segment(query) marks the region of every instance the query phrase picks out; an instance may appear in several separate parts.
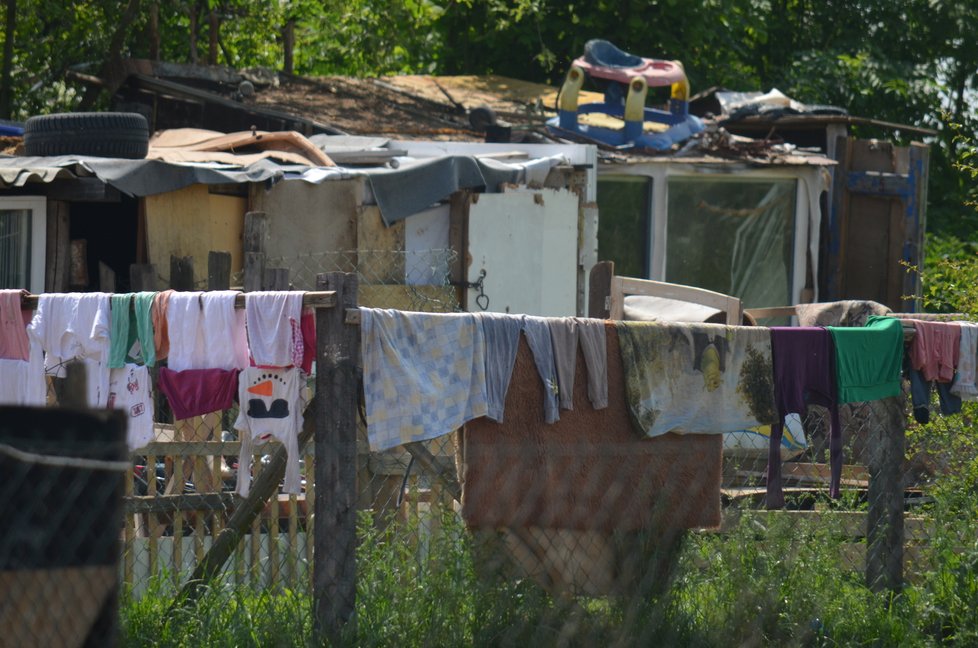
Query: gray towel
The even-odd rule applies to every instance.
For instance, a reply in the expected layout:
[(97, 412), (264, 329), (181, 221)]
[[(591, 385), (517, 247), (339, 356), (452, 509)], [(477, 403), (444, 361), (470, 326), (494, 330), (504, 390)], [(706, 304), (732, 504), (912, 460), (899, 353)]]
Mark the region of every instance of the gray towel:
[(482, 324), (485, 342), (485, 359), (488, 405), (488, 417), (500, 423), (504, 421), (504, 407), (518, 348), (520, 331), (523, 325), (522, 317), (508, 314), (490, 313), (478, 313), (477, 317)]
[(588, 373), (588, 397), (595, 409), (602, 409), (608, 407), (608, 376), (606, 324), (604, 320), (588, 318), (577, 318), (579, 339)]
[(553, 423), (559, 420), (558, 403), (558, 384), (550, 328), (546, 318), (528, 315), (523, 317), (523, 330), (532, 353), (539, 375), (545, 386), (544, 394), (544, 415), (546, 423)]

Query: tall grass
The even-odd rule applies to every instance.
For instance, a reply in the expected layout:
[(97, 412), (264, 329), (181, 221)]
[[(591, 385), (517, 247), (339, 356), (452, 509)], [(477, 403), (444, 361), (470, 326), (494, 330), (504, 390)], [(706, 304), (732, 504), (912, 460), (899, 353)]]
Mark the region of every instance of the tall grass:
[[(761, 516), (743, 510), (738, 523), (728, 534), (692, 533), (686, 537), (668, 586), (602, 598), (551, 596), (528, 579), (487, 577), (477, 568), (471, 536), (454, 512), (443, 513), (438, 530), (426, 543), (417, 521), (377, 529), (367, 516), (360, 524), (355, 624), (351, 624), (343, 643), (358, 646), (762, 646), (881, 646), (978, 645), (978, 503), (973, 472), (947, 477), (931, 490), (934, 502), (926, 513), (934, 521), (932, 537), (921, 549), (924, 558), (901, 593), (873, 593), (865, 586), (862, 565), (847, 560), (845, 548), (853, 542), (828, 522)], [(125, 598), (122, 610), (123, 646), (313, 646), (311, 593), (257, 591), (241, 585), (221, 585), (208, 592), (194, 609), (181, 611), (167, 621), (165, 614), (174, 594), (169, 578), (154, 582), (146, 595)]]

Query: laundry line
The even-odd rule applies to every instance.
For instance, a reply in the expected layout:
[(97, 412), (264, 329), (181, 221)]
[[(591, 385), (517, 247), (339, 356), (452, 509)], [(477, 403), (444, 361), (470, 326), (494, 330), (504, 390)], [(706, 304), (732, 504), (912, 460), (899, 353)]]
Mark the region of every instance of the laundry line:
[[(335, 291), (312, 291), (303, 293), (303, 306), (308, 306), (314, 308), (330, 308), (336, 306), (337, 300)], [(24, 310), (36, 310), (38, 306), (38, 302), (39, 296), (31, 293), (25, 293), (22, 297), (21, 303)], [(235, 296), (235, 309), (245, 309), (246, 293), (242, 292)]]

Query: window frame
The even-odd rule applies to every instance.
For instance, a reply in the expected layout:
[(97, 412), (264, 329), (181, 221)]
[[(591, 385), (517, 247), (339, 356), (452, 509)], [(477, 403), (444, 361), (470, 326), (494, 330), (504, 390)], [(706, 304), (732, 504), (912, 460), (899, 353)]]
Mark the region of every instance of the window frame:
[(0, 211), (10, 211), (27, 210), (31, 211), (31, 227), (30, 266), (28, 270), (28, 284), (26, 288), (32, 293), (37, 294), (44, 292), (45, 288), (46, 262), (47, 206), (47, 199), (43, 196), (0, 196)]

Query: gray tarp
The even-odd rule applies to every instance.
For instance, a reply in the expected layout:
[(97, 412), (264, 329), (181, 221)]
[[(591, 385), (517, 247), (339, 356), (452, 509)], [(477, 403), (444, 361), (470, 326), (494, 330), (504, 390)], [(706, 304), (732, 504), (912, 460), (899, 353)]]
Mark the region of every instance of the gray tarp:
[(464, 156), (449, 156), (428, 160), (404, 162), (398, 169), (383, 168), (353, 169), (284, 166), (264, 159), (245, 167), (231, 167), (225, 164), (179, 164), (153, 160), (130, 160), (75, 156), (53, 157), (0, 157), (0, 180), (7, 186), (23, 186), (29, 181), (51, 182), (57, 178), (93, 176), (124, 193), (135, 196), (146, 196), (174, 191), (195, 184), (223, 184), (247, 182), (278, 181), (286, 177), (317, 183), (325, 180), (366, 176), (384, 220), (388, 225), (420, 211), (446, 198), (459, 189), (480, 189), (496, 193), (502, 183), (519, 181), (524, 168), (493, 160)]
[(447, 156), (400, 167), (396, 169), (371, 169), (366, 173), (377, 204), (384, 220), (387, 225), (424, 210), (461, 189), (483, 189), (489, 192), (497, 192), (501, 183), (518, 181), (520, 168), (493, 160), (462, 156)]

